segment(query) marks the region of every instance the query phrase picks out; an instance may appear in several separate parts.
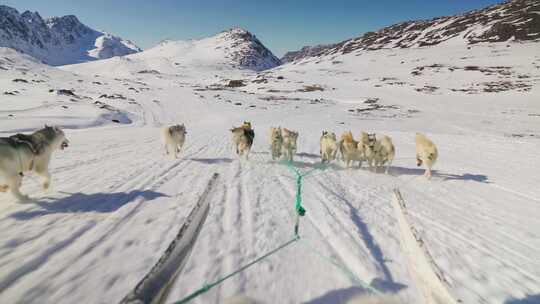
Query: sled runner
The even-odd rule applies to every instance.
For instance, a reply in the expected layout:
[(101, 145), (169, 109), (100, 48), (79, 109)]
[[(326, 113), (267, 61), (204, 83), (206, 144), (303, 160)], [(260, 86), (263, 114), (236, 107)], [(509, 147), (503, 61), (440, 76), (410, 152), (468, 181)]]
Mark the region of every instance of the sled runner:
[(173, 284), (187, 262), (195, 243), (209, 212), (209, 197), (217, 181), (219, 174), (215, 173), (210, 180), (207, 187), (176, 236), (162, 256), (150, 271), (124, 299), (119, 303), (124, 304), (136, 304), (149, 303), (156, 304), (165, 302), (169, 289)]

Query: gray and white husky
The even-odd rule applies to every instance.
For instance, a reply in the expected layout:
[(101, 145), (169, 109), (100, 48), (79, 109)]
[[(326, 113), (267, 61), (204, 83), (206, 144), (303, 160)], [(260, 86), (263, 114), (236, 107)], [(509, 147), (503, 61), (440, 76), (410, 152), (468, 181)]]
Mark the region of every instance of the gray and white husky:
[(376, 173), (379, 168), (386, 164), (385, 174), (388, 174), (390, 165), (394, 159), (395, 155), (395, 148), (393, 144), (392, 139), (388, 136), (382, 135), (377, 138), (375, 134), (368, 134), (367, 141), (368, 143), (365, 147), (365, 153), (370, 169), (374, 169)]
[(175, 125), (168, 127), (163, 127), (161, 131), (162, 133), (162, 140), (166, 154), (168, 155), (172, 153), (174, 156), (174, 158), (177, 158), (185, 142), (187, 132), (184, 124), (180, 125)]
[(282, 146), (282, 152), (286, 160), (291, 161), (293, 161), (293, 158), (296, 153), (297, 149), (297, 141), (299, 134), (299, 133), (294, 131), (286, 129), (285, 127), (282, 131), (282, 139), (283, 137)]
[(64, 132), (60, 128), (56, 127), (45, 126), (45, 128), (39, 130), (29, 135), (19, 134), (4, 138), (0, 138), (0, 192), (7, 192), (9, 189), (13, 195), (20, 201), (28, 200), (29, 196), (23, 195), (20, 191), (23, 177), (25, 172), (32, 171), (36, 173), (44, 178), (43, 187), (45, 190), (49, 188), (51, 176), (48, 169), (52, 154), (55, 150), (67, 148), (70, 142), (66, 139)]
[(271, 151), (272, 159), (275, 160), (280, 158), (282, 154), (282, 148), (283, 140), (281, 127), (275, 128), (276, 127), (271, 127), (270, 132), (270, 147)]

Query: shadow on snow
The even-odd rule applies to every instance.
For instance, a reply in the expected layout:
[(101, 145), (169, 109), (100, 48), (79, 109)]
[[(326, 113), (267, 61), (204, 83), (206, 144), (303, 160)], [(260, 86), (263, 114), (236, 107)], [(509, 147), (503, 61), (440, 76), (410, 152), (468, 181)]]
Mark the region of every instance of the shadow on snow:
[(206, 164), (213, 164), (228, 163), (232, 163), (233, 161), (233, 159), (229, 158), (190, 158), (190, 160), (201, 163)]
[(50, 214), (67, 213), (95, 212), (102, 213), (114, 212), (126, 204), (141, 196), (145, 201), (150, 201), (160, 197), (169, 197), (165, 194), (149, 190), (139, 191), (141, 190), (134, 190), (129, 192), (103, 193), (94, 193), (90, 194), (80, 193), (67, 193), (69, 196), (57, 199), (48, 199), (45, 201), (38, 201), (33, 204), (42, 208), (38, 210), (28, 210), (16, 212), (10, 216), (18, 220), (27, 220), (32, 218)]
[(540, 303), (540, 294), (535, 294), (537, 295), (527, 295), (525, 298), (519, 299), (512, 298), (505, 301), (504, 304), (535, 304)]
[[(488, 176), (481, 174), (477, 174), (465, 173), (460, 175), (454, 174), (443, 173), (436, 170), (432, 170), (433, 173), (433, 177), (440, 177), (443, 181), (454, 180), (471, 181), (485, 183), (490, 183)], [(416, 168), (396, 167), (390, 166), (390, 173), (395, 176), (406, 175), (417, 175), (419, 176), (424, 174), (425, 170), (421, 168)]]

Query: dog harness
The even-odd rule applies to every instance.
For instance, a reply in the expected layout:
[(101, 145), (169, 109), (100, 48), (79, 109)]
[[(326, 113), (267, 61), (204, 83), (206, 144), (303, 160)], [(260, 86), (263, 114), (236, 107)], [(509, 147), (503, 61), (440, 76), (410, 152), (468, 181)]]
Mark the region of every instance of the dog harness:
[[(32, 141), (30, 136), (23, 134), (18, 134), (5, 138), (1, 139), (8, 143), (8, 144), (16, 149), (21, 146), (25, 146), (25, 147), (29, 148), (33, 155), (34, 156), (39, 153), (39, 148)], [(19, 174), (20, 176), (24, 176), (23, 172), (24, 170), (20, 153), (21, 152), (17, 151), (17, 156), (19, 161), (19, 165), (20, 169)], [(29, 170), (33, 170), (34, 162), (34, 157), (30, 160)]]

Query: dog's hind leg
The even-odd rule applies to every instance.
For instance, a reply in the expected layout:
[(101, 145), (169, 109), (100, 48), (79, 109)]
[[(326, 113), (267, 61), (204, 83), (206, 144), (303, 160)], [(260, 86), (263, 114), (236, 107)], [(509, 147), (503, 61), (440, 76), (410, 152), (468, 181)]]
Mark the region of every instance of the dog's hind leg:
[(388, 161), (385, 172), (385, 174), (387, 174), (388, 176), (389, 172), (389, 168), (392, 162), (393, 161)]
[(15, 176), (8, 179), (8, 185), (10, 189), (12, 194), (20, 201), (24, 201), (29, 200), (29, 196), (23, 195), (20, 191), (20, 187), (22, 183), (22, 176), (18, 175)]

